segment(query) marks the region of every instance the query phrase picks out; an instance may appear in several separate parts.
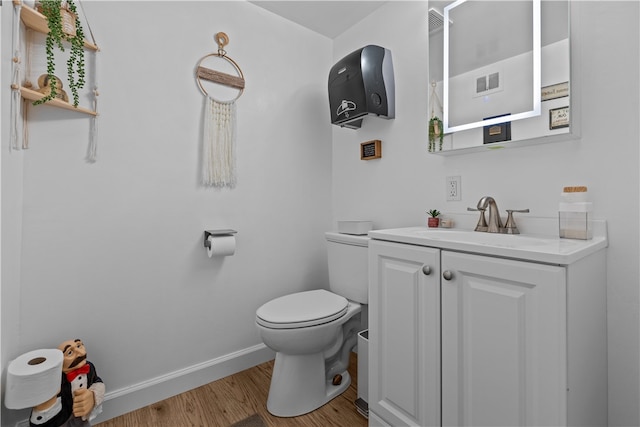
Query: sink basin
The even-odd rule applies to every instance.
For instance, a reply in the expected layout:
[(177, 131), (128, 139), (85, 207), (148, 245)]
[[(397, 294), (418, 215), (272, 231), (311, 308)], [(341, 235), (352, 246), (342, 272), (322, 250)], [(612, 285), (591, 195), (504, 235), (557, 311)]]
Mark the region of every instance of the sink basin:
[(459, 251), (478, 253), (502, 257), (557, 264), (569, 264), (598, 250), (608, 246), (606, 235), (595, 236), (590, 240), (582, 240), (562, 239), (557, 236), (489, 233), (458, 229), (429, 228), (422, 226), (391, 229), (373, 230), (368, 233), (373, 239)]
[(463, 230), (421, 229), (415, 231), (416, 235), (429, 239), (453, 241), (458, 242), (514, 248), (548, 245), (551, 239), (546, 238), (539, 238), (530, 236), (505, 234), (469, 231)]

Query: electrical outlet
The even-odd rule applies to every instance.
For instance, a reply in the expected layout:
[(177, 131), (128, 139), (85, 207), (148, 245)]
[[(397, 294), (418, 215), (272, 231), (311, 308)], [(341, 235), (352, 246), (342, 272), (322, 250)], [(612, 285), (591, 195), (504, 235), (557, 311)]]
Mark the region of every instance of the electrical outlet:
[(447, 176), (446, 179), (446, 201), (461, 201), (461, 176)]

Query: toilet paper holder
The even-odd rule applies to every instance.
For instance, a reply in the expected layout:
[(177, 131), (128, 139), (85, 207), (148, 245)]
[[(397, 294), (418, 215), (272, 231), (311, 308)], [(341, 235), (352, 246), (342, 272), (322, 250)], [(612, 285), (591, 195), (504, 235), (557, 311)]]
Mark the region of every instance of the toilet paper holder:
[(210, 248), (210, 243), (208, 240), (209, 236), (222, 236), (233, 235), (237, 234), (237, 230), (227, 229), (223, 229), (219, 230), (205, 230), (204, 233), (204, 247), (206, 248)]

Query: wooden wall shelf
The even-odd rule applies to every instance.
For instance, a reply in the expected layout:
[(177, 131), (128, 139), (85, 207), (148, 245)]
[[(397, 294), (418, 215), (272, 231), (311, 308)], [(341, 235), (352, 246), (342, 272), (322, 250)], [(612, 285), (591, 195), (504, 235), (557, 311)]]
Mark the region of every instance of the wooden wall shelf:
[[(49, 29), (47, 23), (47, 18), (36, 10), (23, 4), (21, 0), (13, 0), (14, 5), (22, 5), (21, 12), (21, 19), (26, 27), (43, 34), (49, 34)], [(97, 46), (85, 39), (84, 44), (85, 48), (95, 51), (99, 50)]]
[[(94, 116), (97, 116), (97, 112), (86, 108), (80, 107), (76, 107), (72, 104), (68, 102), (58, 99), (53, 99), (41, 105), (46, 105), (50, 106), (64, 109)], [(34, 90), (25, 87), (21, 87), (20, 90), (22, 98), (31, 101), (36, 101), (43, 98), (43, 94)]]
[[(14, 6), (21, 6), (20, 11), (20, 18), (26, 28), (42, 34), (48, 34), (49, 30), (46, 17), (42, 14), (33, 8), (25, 5), (21, 0), (13, 0)], [(73, 105), (60, 99), (53, 99), (41, 105), (45, 105), (60, 108), (93, 116), (97, 116), (97, 112), (80, 106), (76, 107)], [(30, 88), (24, 87), (20, 87), (21, 98), (30, 101), (36, 101), (44, 97), (44, 95)], [(85, 49), (96, 52), (100, 49), (95, 44), (90, 42), (85, 39), (84, 44)], [(17, 88), (12, 85), (12, 88)]]

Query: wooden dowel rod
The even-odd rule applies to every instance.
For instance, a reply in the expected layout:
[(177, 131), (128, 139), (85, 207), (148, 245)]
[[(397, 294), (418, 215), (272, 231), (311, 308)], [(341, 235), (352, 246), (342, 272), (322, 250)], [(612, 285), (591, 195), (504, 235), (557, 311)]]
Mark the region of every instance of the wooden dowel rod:
[(245, 81), (243, 78), (231, 75), (199, 66), (197, 70), (197, 74), (199, 78), (232, 87), (240, 89), (244, 89), (245, 85)]

